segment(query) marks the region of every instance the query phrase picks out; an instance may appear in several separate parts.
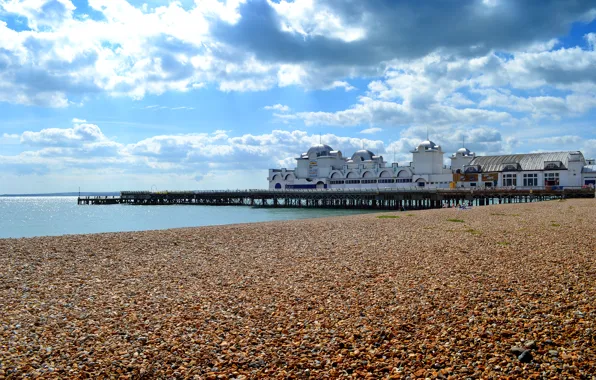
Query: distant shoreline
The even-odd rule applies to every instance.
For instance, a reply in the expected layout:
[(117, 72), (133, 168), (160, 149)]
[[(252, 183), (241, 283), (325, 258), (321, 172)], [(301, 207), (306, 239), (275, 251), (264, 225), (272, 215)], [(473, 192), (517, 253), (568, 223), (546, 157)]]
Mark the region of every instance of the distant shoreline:
[(65, 196), (63, 197), (72, 196), (116, 196), (120, 194), (120, 192), (64, 192), (59, 193), (50, 193), (28, 194), (0, 194), (0, 197), (46, 197)]

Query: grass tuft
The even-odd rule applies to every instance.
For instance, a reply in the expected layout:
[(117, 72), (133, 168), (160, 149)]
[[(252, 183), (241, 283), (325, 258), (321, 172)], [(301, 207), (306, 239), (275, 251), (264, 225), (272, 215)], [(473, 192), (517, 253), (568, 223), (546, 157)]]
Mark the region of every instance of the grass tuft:
[(555, 227), (559, 227), (561, 225), (557, 223), (551, 223), (551, 226)]
[(473, 235), (477, 236), (482, 235), (482, 232), (479, 231), (471, 228), (469, 229), (467, 229), (466, 232), (471, 233)]
[(498, 242), (496, 243), (500, 245), (507, 246), (511, 244), (512, 243), (505, 241), (501, 241), (503, 242)]
[(447, 221), (460, 223), (464, 223), (464, 220), (458, 219), (447, 219)]
[(398, 219), (399, 217), (400, 216), (392, 215), (379, 215), (381, 216), (377, 216), (377, 218), (382, 219)]

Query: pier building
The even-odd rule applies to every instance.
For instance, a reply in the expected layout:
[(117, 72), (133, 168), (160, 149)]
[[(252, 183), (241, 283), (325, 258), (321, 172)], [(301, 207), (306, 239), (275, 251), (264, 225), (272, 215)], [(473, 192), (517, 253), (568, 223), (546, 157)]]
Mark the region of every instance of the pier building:
[(119, 196), (78, 197), (77, 202), (81, 205), (102, 205), (115, 204), (138, 205), (192, 205), (274, 207), (407, 210), (449, 207), (466, 204), (480, 206), (491, 204), (533, 202), (555, 199), (595, 197), (596, 167), (594, 160), (586, 160), (581, 152), (577, 151), (493, 156), (479, 156), (463, 147), (449, 157), (452, 165), (444, 166), (444, 153), (441, 147), (429, 140), (420, 143), (412, 152), (412, 161), (404, 165), (397, 163), (387, 164), (383, 157), (365, 149), (359, 150), (349, 157), (344, 157), (342, 152), (322, 144), (316, 145), (298, 157), (295, 169), (269, 169), (269, 189), (256, 189), (225, 191), (122, 191)]
[(341, 151), (335, 150), (328, 145), (318, 144), (296, 158), (296, 169), (269, 169), (269, 190), (284, 189), (374, 189), (426, 188), (432, 189), (451, 188), (482, 188), (503, 187), (522, 188), (573, 187), (592, 186), (596, 185), (596, 164), (593, 159), (585, 159), (580, 151), (551, 152), (490, 156), (478, 156), (463, 146), (449, 157), (451, 165), (444, 165), (444, 153), (441, 146), (429, 140), (421, 142), (412, 152), (412, 161), (406, 164), (393, 163), (389, 164), (380, 156), (368, 150), (359, 150), (349, 157), (344, 157)]

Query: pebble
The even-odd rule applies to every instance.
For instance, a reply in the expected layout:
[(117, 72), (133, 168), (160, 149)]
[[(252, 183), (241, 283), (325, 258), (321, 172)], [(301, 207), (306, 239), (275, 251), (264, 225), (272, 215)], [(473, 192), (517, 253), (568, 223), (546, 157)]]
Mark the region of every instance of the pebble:
[(518, 356), (518, 360), (523, 363), (527, 363), (532, 361), (533, 358), (530, 350), (526, 350), (522, 352), (522, 354)]
[[(485, 206), (463, 212), (451, 209), (412, 211), (396, 220), (368, 214), (341, 217), (153, 231), (0, 240), (0, 378), (196, 378), (205, 379), (314, 378), (591, 378), (596, 367), (594, 338), (596, 309), (595, 202), (591, 199)], [(552, 220), (574, 227), (551, 229)], [(464, 219), (460, 225), (447, 219)], [(482, 234), (469, 234), (470, 228)]]

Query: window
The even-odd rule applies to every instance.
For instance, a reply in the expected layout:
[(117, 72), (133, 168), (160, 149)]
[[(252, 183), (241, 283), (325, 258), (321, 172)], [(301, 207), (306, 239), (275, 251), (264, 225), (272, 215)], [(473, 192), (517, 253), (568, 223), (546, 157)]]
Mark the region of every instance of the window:
[(348, 184), (360, 184), (360, 180), (346, 180), (345, 183)]
[(515, 174), (503, 174), (503, 186), (517, 186), (517, 180), (516, 182), (517, 175)]
[(381, 183), (393, 183), (396, 181), (393, 179), (379, 179), (378, 182)]
[(360, 183), (366, 184), (377, 183), (377, 180), (362, 180), (362, 182)]
[(401, 178), (396, 180), (397, 183), (411, 183), (412, 181), (412, 179), (410, 178)]
[(559, 184), (559, 173), (545, 173), (544, 175), (545, 185), (548, 186), (558, 186)]
[(477, 184), (475, 182), (471, 182), (473, 183), (470, 183), (471, 188), (472, 187), (476, 187)]
[(330, 184), (344, 184), (344, 181), (342, 180), (332, 180), (331, 179)]
[(530, 187), (534, 186), (538, 186), (538, 174), (536, 173), (533, 173), (529, 174), (523, 174), (523, 186)]
[(472, 166), (465, 166), (464, 168), (464, 172), (467, 173), (479, 173), (481, 170), (479, 165), (476, 165)]

